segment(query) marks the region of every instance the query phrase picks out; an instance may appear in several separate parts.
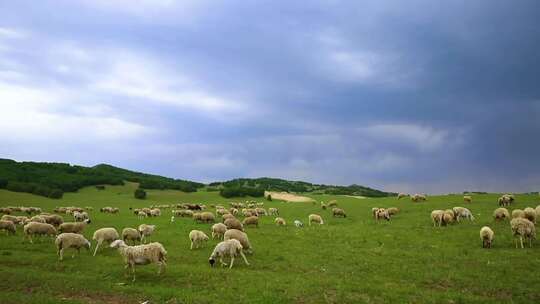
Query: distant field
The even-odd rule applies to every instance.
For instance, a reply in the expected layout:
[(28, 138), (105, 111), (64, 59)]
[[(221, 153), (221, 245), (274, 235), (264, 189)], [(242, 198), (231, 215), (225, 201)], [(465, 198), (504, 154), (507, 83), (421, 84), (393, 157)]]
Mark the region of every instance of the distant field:
[[(159, 278), (155, 266), (137, 266), (137, 281), (133, 283), (125, 277), (122, 260), (117, 251), (107, 248), (94, 257), (86, 250), (72, 260), (70, 253), (62, 263), (58, 261), (52, 239), (32, 244), (22, 242), (22, 228), (13, 236), (0, 235), (0, 303), (139, 303), (149, 299), (151, 303), (540, 303), (540, 244), (536, 243), (532, 249), (514, 249), (509, 223), (494, 223), (490, 214), (497, 206), (497, 194), (474, 195), (472, 204), (466, 206), (472, 210), (477, 220), (434, 229), (430, 220), (430, 210), (464, 205), (461, 195), (430, 197), (427, 202), (413, 203), (408, 199), (397, 200), (393, 198), (361, 199), (346, 196), (308, 195), (318, 201), (336, 200), (349, 216), (344, 219), (331, 217), (331, 212), (311, 203), (265, 202), (265, 207), (277, 207), (290, 226), (277, 228), (273, 223), (273, 217), (264, 217), (260, 228), (246, 228), (255, 252), (247, 256), (251, 266), (246, 266), (238, 260), (233, 269), (211, 268), (207, 260), (217, 241), (210, 241), (204, 249), (189, 251), (188, 232), (194, 228), (210, 232), (210, 224), (196, 224), (190, 219), (180, 219), (170, 224), (170, 210), (163, 210), (163, 216), (141, 220), (129, 212), (128, 208), (178, 202), (223, 203), (235, 200), (221, 198), (216, 192), (183, 193), (176, 191), (148, 191), (148, 199), (141, 201), (133, 198), (134, 183), (123, 186), (107, 186), (106, 190), (99, 191), (92, 187), (83, 189), (76, 193), (66, 193), (62, 200), (54, 200), (37, 196), (0, 190), (0, 206), (16, 205), (39, 206), (48, 211), (57, 206), (93, 206), (92, 221), (84, 233), (89, 240), (97, 228), (112, 226), (120, 230), (125, 227), (135, 227), (144, 222), (158, 225), (152, 240), (161, 242), (168, 251), (168, 270)], [(403, 211), (388, 222), (375, 223), (371, 217), (371, 207), (399, 207)], [(298, 229), (291, 225), (294, 218), (306, 222), (309, 213), (319, 213), (325, 218), (325, 225)], [(492, 250), (482, 249), (477, 231), (487, 224), (496, 232)], [(540, 205), (539, 196), (518, 195), (512, 209)], [(119, 215), (103, 214), (97, 210), (104, 206), (114, 206), (122, 209)]]

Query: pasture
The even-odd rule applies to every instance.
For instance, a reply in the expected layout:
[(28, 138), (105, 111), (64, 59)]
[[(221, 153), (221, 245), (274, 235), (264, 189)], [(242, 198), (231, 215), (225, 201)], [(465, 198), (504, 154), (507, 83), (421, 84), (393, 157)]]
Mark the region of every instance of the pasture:
[[(255, 253), (246, 257), (252, 265), (246, 266), (239, 258), (232, 269), (208, 266), (208, 257), (219, 240), (211, 240), (201, 249), (189, 250), (188, 232), (193, 229), (204, 230), (209, 236), (211, 224), (199, 224), (188, 218), (177, 218), (174, 223), (170, 223), (171, 209), (163, 209), (161, 217), (139, 219), (127, 209), (147, 207), (153, 204), (169, 204), (185, 202), (212, 204), (246, 200), (220, 198), (217, 192), (184, 193), (177, 191), (149, 190), (147, 200), (135, 200), (132, 195), (136, 185), (128, 183), (124, 186), (107, 186), (104, 191), (89, 187), (74, 193), (66, 193), (60, 201), (27, 194), (0, 190), (0, 206), (37, 206), (50, 213), (55, 206), (92, 206), (91, 222), (83, 234), (90, 240), (95, 229), (114, 226), (119, 232), (125, 227), (137, 227), (140, 223), (157, 224), (157, 230), (149, 240), (161, 242), (168, 252), (168, 269), (158, 278), (156, 265), (137, 266), (137, 282), (125, 276), (122, 259), (116, 250), (105, 247), (95, 257), (85, 250), (71, 259), (72, 250), (67, 252), (63, 262), (58, 261), (53, 239), (44, 238), (31, 244), (23, 241), (21, 226), (15, 236), (0, 234), (0, 303), (140, 303), (147, 300), (152, 303), (540, 303), (540, 276), (536, 273), (540, 264), (540, 243), (536, 242), (533, 248), (518, 249), (514, 247), (509, 222), (495, 223), (492, 218), (499, 194), (474, 195), (472, 204), (464, 204), (462, 195), (432, 196), (425, 202), (413, 203), (407, 198), (372, 198), (360, 199), (345, 196), (307, 195), (318, 201), (336, 200), (347, 213), (347, 218), (332, 218), (330, 210), (321, 210), (318, 204), (257, 200), (265, 203), (265, 208), (276, 206), (289, 225), (277, 228), (271, 216), (263, 217), (259, 228), (246, 228)], [(471, 210), (476, 218), (475, 222), (466, 222), (434, 229), (429, 214), (434, 209), (445, 209), (463, 205)], [(399, 207), (401, 211), (389, 221), (375, 222), (371, 215), (371, 207)], [(482, 249), (478, 233), (483, 225), (489, 225), (496, 233), (492, 249)], [(537, 195), (516, 195), (516, 201), (509, 209), (538, 206), (540, 199)], [(318, 212), (324, 219), (325, 225), (307, 227), (307, 215)], [(99, 213), (99, 208), (106, 206), (120, 207), (120, 214)], [(299, 230), (292, 224), (295, 219), (303, 220), (305, 227)], [(71, 217), (63, 214), (64, 220), (71, 221)]]

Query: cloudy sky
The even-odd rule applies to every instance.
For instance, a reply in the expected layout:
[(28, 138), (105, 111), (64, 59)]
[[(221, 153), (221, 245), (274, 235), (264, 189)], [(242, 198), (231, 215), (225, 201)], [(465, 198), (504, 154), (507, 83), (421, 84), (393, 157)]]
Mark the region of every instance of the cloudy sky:
[(538, 191), (540, 187), (540, 1), (434, 1), (316, 1), (96, 0), (74, 1), (0, 1), (0, 157), (19, 160), (56, 161), (87, 165), (106, 163), (130, 169), (205, 182), (240, 177), (268, 176), (336, 184), (362, 184), (385, 190), (435, 193), (470, 190), (499, 191)]

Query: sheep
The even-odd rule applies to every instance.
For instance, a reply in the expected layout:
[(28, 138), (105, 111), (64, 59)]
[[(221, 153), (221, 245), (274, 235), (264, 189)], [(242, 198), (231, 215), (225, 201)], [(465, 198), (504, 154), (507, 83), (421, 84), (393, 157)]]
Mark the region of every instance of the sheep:
[(373, 207), (371, 210), (373, 218), (376, 219), (377, 219), (376, 216), (376, 214), (379, 209), (378, 207)]
[(36, 215), (31, 218), (30, 218), (29, 222), (35, 222), (46, 223), (46, 220), (44, 216), (40, 215)]
[(482, 247), (485, 248), (491, 248), (493, 239), (494, 237), (494, 233), (492, 229), (489, 227), (485, 226), (480, 229), (480, 238), (482, 241)]
[(540, 217), (540, 205), (539, 205), (535, 208), (536, 216), (539, 217)]
[(338, 205), (336, 200), (333, 200), (327, 203), (327, 207), (337, 207)]
[(24, 216), (17, 216), (7, 215), (8, 214), (4, 215), (0, 218), (2, 220), (10, 221), (14, 223), (15, 224), (20, 224), (18, 225), (24, 224), (24, 221), (28, 218)]
[(155, 209), (151, 209), (150, 212), (150, 216), (157, 217), (157, 216), (161, 216), (161, 210), (157, 208), (153, 208)]
[(510, 216), (509, 211), (505, 208), (498, 208), (494, 210), (493, 214), (493, 218), (497, 221), (506, 219), (510, 218)]
[(393, 207), (388, 208), (386, 209), (389, 215), (392, 216), (398, 213), (399, 213), (400, 209), (399, 211), (399, 208)]
[(256, 208), (255, 211), (258, 216), (266, 216), (268, 215), (267, 211), (263, 208)]
[(120, 238), (118, 233), (115, 228), (102, 228), (97, 230), (96, 230), (93, 235), (93, 240), (98, 242), (97, 243), (93, 256), (95, 256), (97, 252), (100, 245), (104, 242), (112, 243), (114, 241), (119, 239)]
[(227, 229), (233, 229), (244, 230), (243, 227), (242, 223), (237, 219), (235, 218), (230, 218), (224, 221), (225, 226), (226, 224)]
[(133, 276), (132, 282), (136, 281), (135, 270), (135, 265), (146, 265), (151, 263), (155, 263), (159, 265), (158, 275), (160, 275), (166, 267), (166, 258), (167, 252), (161, 243), (155, 242), (143, 245), (129, 246), (122, 240), (116, 240), (110, 244), (110, 248), (117, 248), (119, 253), (124, 259), (125, 265), (125, 269), (131, 268)]
[[(215, 217), (213, 213), (209, 212), (203, 212), (199, 213), (194, 213), (193, 217), (196, 222), (211, 223), (215, 222)], [(195, 215), (197, 214), (197, 216)]]
[(524, 218), (525, 216), (525, 212), (523, 210), (519, 209), (514, 209), (511, 214), (512, 214), (512, 218)]
[(46, 235), (53, 236), (57, 234), (57, 230), (56, 229), (53, 225), (45, 223), (31, 222), (24, 226), (23, 233), (24, 231), (24, 238), (28, 238), (31, 244), (33, 242), (31, 235)]
[(346, 214), (344, 210), (340, 208), (334, 208), (332, 209), (333, 217), (339, 217), (337, 216), (346, 217)]
[(213, 238), (218, 237), (218, 239), (222, 239), (224, 234), (227, 230), (227, 226), (225, 224), (221, 223), (217, 223), (212, 226), (212, 239), (215, 239)]
[(535, 233), (535, 228), (534, 223), (525, 218), (515, 218), (510, 221), (512, 233), (513, 233), (516, 248), (518, 248), (517, 239), (514, 237), (519, 236), (521, 245), (521, 248), (524, 248), (523, 243), (523, 238), (528, 239), (530, 247), (532, 247), (532, 240), (535, 239), (536, 234)]
[(83, 221), (87, 219), (89, 219), (88, 213), (83, 211), (84, 212), (79, 212), (77, 211), (73, 213), (74, 220), (77, 222), (79, 222)]
[(236, 217), (234, 215), (230, 214), (224, 214), (222, 217), (223, 222), (228, 219), (236, 219)]
[(137, 215), (139, 219), (143, 219), (147, 217), (149, 215), (146, 212), (142, 211), (138, 211)]
[(45, 219), (48, 224), (51, 224), (58, 227), (58, 226), (64, 222), (63, 218), (59, 215), (54, 214), (52, 215), (44, 215)]
[(439, 227), (442, 225), (443, 221), (444, 211), (442, 210), (433, 210), (431, 213), (431, 217), (433, 224), (434, 227), (439, 226)]
[(475, 219), (470, 210), (466, 208), (462, 207), (455, 207), (452, 209), (457, 222), (459, 222), (461, 218), (465, 218), (471, 220), (469, 221), (474, 221)]
[(61, 233), (73, 233), (82, 234), (83, 231), (87, 224), (91, 223), (90, 219), (87, 219), (82, 222), (66, 222), (61, 224), (58, 228), (58, 232)]
[(279, 210), (276, 208), (269, 208), (268, 211), (269, 215), (272, 216), (279, 216)]
[(321, 225), (325, 224), (321, 216), (317, 214), (310, 214), (308, 217), (308, 222), (310, 227), (312, 222), (317, 223)]
[(136, 229), (128, 227), (122, 230), (122, 240), (127, 243), (127, 241), (131, 240), (133, 243), (134, 245), (135, 243), (136, 242), (141, 242), (141, 236), (140, 232)]
[(192, 217), (193, 215), (193, 211), (189, 210), (186, 210), (182, 209), (180, 210), (172, 210), (173, 215), (183, 217)]
[(411, 201), (415, 202), (422, 201), (426, 201), (427, 199), (426, 195), (424, 194), (413, 194), (415, 195), (411, 196)]
[(230, 208), (229, 211), (229, 213), (233, 215), (234, 216), (238, 215), (239, 211), (237, 208)]
[(8, 233), (15, 234), (16, 232), (16, 228), (15, 224), (11, 221), (5, 220), (0, 220), (0, 230), (5, 230), (7, 234)]
[(281, 218), (282, 217), (277, 217), (276, 219), (275, 217), (275, 222), (277, 226), (286, 226), (286, 222), (285, 219)]
[(397, 197), (398, 200), (404, 197), (410, 196), (408, 195), (410, 194), (403, 193), (399, 193)]
[(145, 242), (145, 238), (151, 236), (153, 233), (156, 227), (156, 225), (141, 224), (140, 226), (139, 224), (138, 230), (141, 235), (141, 242), (143, 243)]
[(453, 223), (455, 221), (454, 212), (453, 210), (448, 209), (446, 210), (445, 210), (442, 218), (442, 222), (445, 226), (446, 225)]
[(294, 220), (294, 223), (297, 228), (300, 228), (304, 226), (304, 224), (299, 220)]
[(224, 234), (224, 240), (235, 239), (239, 241), (240, 242), (247, 253), (252, 254), (253, 250), (248, 237), (246, 233), (242, 231), (235, 229), (228, 229)]
[(536, 223), (536, 213), (535, 209), (531, 208), (532, 207), (528, 207), (523, 210), (524, 212), (524, 217), (530, 220), (531, 222)]
[(500, 197), (499, 196), (498, 202), (499, 206), (507, 206), (511, 204), (514, 200), (514, 196), (509, 194), (505, 194)]
[(250, 225), (254, 226), (258, 228), (259, 222), (259, 218), (256, 216), (250, 216), (245, 218), (242, 223), (246, 226), (250, 226)]
[[(79, 234), (73, 233), (61, 233), (56, 237), (55, 244), (57, 248), (57, 253), (61, 262), (63, 260), (63, 256), (64, 250), (71, 248), (76, 249), (80, 255), (80, 248), (85, 248), (90, 251), (91, 244), (85, 237)], [(73, 256), (74, 258), (74, 253)]]
[(243, 248), (241, 244), (238, 240), (233, 239), (224, 241), (217, 244), (209, 258), (210, 267), (214, 267), (216, 258), (219, 257), (219, 260), (222, 266), (227, 266), (227, 264), (223, 261), (223, 257), (230, 256), (230, 262), (229, 269), (231, 269), (234, 263), (234, 260), (237, 255), (240, 254), (246, 264), (246, 265), (250, 265), (246, 257), (243, 252)]
[(320, 203), (322, 209), (325, 210), (327, 209), (327, 205), (323, 202)]
[[(467, 195), (468, 196), (463, 196), (463, 199), (465, 203), (471, 203), (472, 201), (472, 197)], [(488, 228), (490, 227), (485, 227)]]
[(224, 214), (228, 214), (231, 213), (227, 210), (223, 208), (218, 209), (216, 210), (216, 214), (220, 215), (221, 216), (226, 215)]
[(390, 215), (386, 209), (382, 208), (378, 208), (378, 209), (375, 213), (375, 218), (377, 221), (381, 219), (386, 219), (384, 220), (390, 221), (391, 218)]
[(209, 237), (203, 232), (199, 230), (192, 230), (189, 234), (189, 239), (191, 240), (191, 244), (190, 248), (192, 251), (194, 247), (197, 248), (205, 242), (208, 241)]

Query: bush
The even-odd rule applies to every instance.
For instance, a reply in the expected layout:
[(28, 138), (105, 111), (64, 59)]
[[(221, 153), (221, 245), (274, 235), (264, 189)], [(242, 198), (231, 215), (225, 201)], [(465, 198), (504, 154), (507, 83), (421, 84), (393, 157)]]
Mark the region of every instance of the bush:
[(50, 198), (55, 199), (59, 199), (63, 197), (63, 193), (62, 190), (58, 189), (54, 189), (50, 192), (49, 197)]
[(272, 196), (270, 194), (266, 197), (267, 201), (272, 201)]
[(138, 199), (145, 199), (147, 195), (145, 191), (143, 189), (139, 188), (137, 189), (136, 189), (134, 193), (134, 197)]
[(239, 197), (251, 196), (252, 197), (263, 197), (264, 195), (264, 189), (260, 188), (242, 187), (226, 187), (220, 190), (220, 195), (226, 198)]
[(98, 190), (105, 190), (105, 186), (103, 185), (97, 185), (94, 187)]
[(8, 180), (4, 179), (0, 179), (0, 189), (5, 188), (6, 188), (7, 184), (8, 184)]

